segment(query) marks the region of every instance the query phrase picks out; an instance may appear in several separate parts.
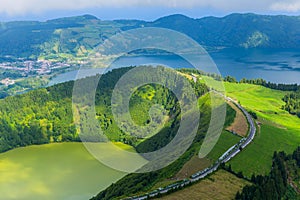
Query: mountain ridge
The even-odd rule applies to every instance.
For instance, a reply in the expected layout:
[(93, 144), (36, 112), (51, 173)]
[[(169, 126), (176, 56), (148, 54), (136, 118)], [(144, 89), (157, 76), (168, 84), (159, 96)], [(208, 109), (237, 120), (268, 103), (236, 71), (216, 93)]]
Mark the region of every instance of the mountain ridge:
[(234, 13), (223, 17), (213, 17), (193, 18), (180, 14), (165, 16), (153, 21), (133, 20), (102, 20), (92, 15), (87, 14), (80, 16), (68, 17), (48, 20), (43, 22), (35, 21), (20, 21), (4, 22), (0, 24), (0, 49), (1, 47), (0, 57), (10, 56), (17, 57), (39, 59), (47, 59), (51, 58), (64, 59), (77, 58), (87, 56), (90, 51), (106, 39), (119, 32), (142, 27), (153, 27), (166, 28), (181, 32), (189, 36), (208, 49), (231, 48), (293, 48), (298, 49), (300, 45), (300, 16), (270, 15), (259, 15), (251, 13), (244, 14)]

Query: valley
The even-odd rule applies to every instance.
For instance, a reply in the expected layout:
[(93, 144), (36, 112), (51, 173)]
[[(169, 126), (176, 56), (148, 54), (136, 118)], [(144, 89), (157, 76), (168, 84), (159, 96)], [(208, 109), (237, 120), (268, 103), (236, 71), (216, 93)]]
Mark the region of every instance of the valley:
[[(69, 129), (66, 127), (72, 127), (72, 116), (70, 112), (70, 92), (73, 82), (67, 82), (21, 95), (7, 98), (0, 101), (0, 109), (2, 113), (2, 128), (13, 130), (14, 138), (10, 138), (2, 147), (2, 151), (12, 150), (2, 154), (0, 165), (3, 175), (2, 180), (3, 188), (9, 187), (8, 179), (13, 179), (17, 176), (23, 177), (22, 181), (18, 181), (21, 188), (25, 184), (36, 186), (37, 190), (29, 190), (28, 200), (32, 194), (39, 195), (48, 194), (50, 199), (56, 195), (52, 196), (42, 188), (50, 188), (54, 185), (67, 184), (56, 179), (45, 182), (46, 186), (38, 186), (40, 180), (48, 176), (47, 169), (41, 168), (49, 161), (48, 167), (59, 173), (59, 168), (68, 168), (69, 164), (73, 166), (82, 163), (79, 159), (88, 159), (85, 165), (80, 165), (76, 172), (71, 170), (69, 174), (75, 177), (66, 177), (63, 181), (70, 181), (72, 188), (77, 187), (74, 179), (79, 178), (86, 183), (91, 182), (96, 187), (85, 186), (91, 189), (95, 189), (89, 197), (101, 190), (106, 188), (114, 181), (116, 186), (126, 193), (127, 189), (123, 186), (124, 181), (128, 183), (142, 177), (151, 179), (146, 183), (145, 192), (154, 190), (190, 176), (196, 172), (209, 166), (217, 160), (222, 154), (239, 141), (241, 137), (224, 130), (232, 125), (238, 115), (236, 110), (228, 106), (225, 126), (218, 143), (210, 154), (202, 161), (198, 161), (197, 153), (201, 145), (206, 129), (210, 113), (208, 109), (210, 96), (203, 84), (198, 85), (204, 93), (200, 93), (199, 103), (202, 107), (202, 122), (203, 127), (199, 129), (196, 139), (187, 152), (177, 161), (166, 168), (154, 173), (149, 177), (149, 174), (126, 174), (112, 170), (92, 158), (80, 143), (69, 143), (73, 141), (78, 141), (78, 134), (74, 128)], [(256, 114), (258, 126), (257, 132), (253, 142), (227, 163), (225, 167), (230, 167), (237, 174), (242, 172), (243, 176), (249, 179), (252, 175), (267, 174), (271, 168), (273, 152), (283, 150), (290, 154), (296, 148), (300, 141), (298, 129), (299, 118), (290, 114), (281, 107), (286, 103), (281, 99), (289, 92), (269, 89), (262, 86), (251, 84), (225, 82), (226, 95), (239, 102), (244, 108)], [(116, 142), (121, 142), (123, 148), (129, 149), (133, 148), (122, 143), (126, 143), (133, 146), (139, 151), (150, 150), (158, 147), (151, 144), (162, 145), (168, 141), (167, 136), (172, 132), (172, 128), (168, 126), (176, 121), (176, 117), (170, 118), (165, 130), (147, 140), (139, 140), (123, 133), (117, 128), (108, 109), (104, 106), (111, 88), (119, 77), (130, 68), (121, 68), (105, 74), (100, 85), (108, 80), (113, 80), (110, 85), (106, 85), (102, 91), (97, 104), (97, 117), (101, 125), (110, 139)], [(154, 102), (161, 101), (161, 95), (168, 94), (165, 89), (155, 86), (142, 87), (139, 92), (134, 93), (131, 109), (133, 119), (139, 124), (145, 124), (149, 116), (145, 115), (150, 106)], [(35, 138), (29, 138), (25, 135), (18, 135), (17, 130), (23, 127), (26, 131), (28, 128), (36, 133)], [(18, 114), (17, 109), (21, 106), (26, 106), (31, 98), (35, 98), (36, 102), (28, 107), (23, 115)], [(84, 172), (86, 168), (97, 172), (98, 166), (101, 173), (92, 177)], [(144, 193), (135, 185), (128, 194), (139, 194)], [(60, 116), (65, 116), (65, 125), (56, 128)], [(168, 107), (175, 103), (170, 96), (168, 101), (162, 104)], [(201, 76), (200, 82), (204, 80), (209, 81), (213, 84), (214, 80), (207, 76)], [(27, 143), (18, 143), (18, 137), (25, 137), (29, 139), (22, 141)], [(27, 169), (26, 173), (20, 169), (23, 162)], [(16, 116), (15, 120), (5, 124), (11, 116)], [(82, 173), (88, 179), (83, 179), (76, 175)], [(27, 150), (32, 154), (32, 158), (25, 156)], [(109, 180), (103, 177), (104, 174), (114, 178)], [(18, 123), (17, 127), (10, 126), (11, 122)], [(65, 194), (70, 195), (66, 192), (60, 192), (54, 187), (58, 191), (57, 195)], [(32, 113), (38, 106), (40, 111), (34, 114)], [(218, 181), (218, 175), (212, 175), (213, 179)], [(56, 114), (51, 117), (47, 116), (49, 112)], [(196, 169), (194, 163), (201, 163)], [(39, 146), (30, 146), (33, 144), (44, 144)], [(30, 147), (15, 148), (21, 145)], [(63, 113), (60, 109), (67, 111), (67, 115)], [(6, 196), (12, 199), (17, 198), (12, 196)], [(44, 151), (44, 149), (54, 149), (50, 151)], [(38, 162), (45, 158), (46, 162)], [(2, 138), (9, 139), (4, 134)], [(28, 162), (24, 160), (21, 158), (28, 158)], [(56, 165), (56, 159), (61, 164)], [(69, 162), (63, 158), (70, 158)], [(117, 193), (110, 192), (112, 196)], [(18, 99), (18, 104), (13, 103)], [(38, 121), (35, 116), (40, 117)], [(100, 180), (104, 181), (102, 186)], [(55, 130), (54, 133), (48, 130)], [(32, 123), (35, 118), (36, 123)], [(121, 177), (125, 177), (117, 182)], [(99, 181), (99, 185), (94, 183)], [(54, 144), (45, 144), (50, 142)], [(78, 154), (69, 154), (78, 152)], [(83, 199), (83, 196), (77, 198)]]
[[(0, 22), (0, 200), (75, 200), (150, 199), (232, 199), (241, 200), (264, 199), (268, 200), (299, 199), (300, 193), (300, 57), (299, 50), (300, 20), (299, 16), (244, 14), (232, 14), (222, 17), (211, 17), (193, 18), (180, 14), (170, 15), (152, 20), (101, 20), (91, 14), (40, 21), (14, 21)], [(136, 49), (121, 56), (113, 54), (101, 55), (101, 44), (106, 43), (110, 37), (122, 32), (142, 28), (170, 29), (191, 38), (205, 49), (200, 56), (188, 53), (194, 49), (187, 47), (178, 51), (187, 54), (188, 60), (162, 49)], [(137, 68), (140, 74), (129, 75), (130, 81), (118, 82)], [(212, 59), (218, 70), (214, 71), (206, 58)], [(164, 155), (164, 150), (170, 143), (173, 149)], [(103, 68), (108, 61), (113, 61), (108, 69)], [(182, 138), (176, 138), (179, 131), (183, 133)], [(153, 80), (160, 80), (167, 85), (159, 84)], [(138, 45), (124, 42), (125, 46)], [(131, 94), (128, 99), (122, 94)], [(142, 80), (147, 82), (136, 86)], [(114, 44), (109, 49), (114, 52)], [(90, 86), (96, 86), (92, 92)], [(191, 100), (191, 105), (184, 105)]]

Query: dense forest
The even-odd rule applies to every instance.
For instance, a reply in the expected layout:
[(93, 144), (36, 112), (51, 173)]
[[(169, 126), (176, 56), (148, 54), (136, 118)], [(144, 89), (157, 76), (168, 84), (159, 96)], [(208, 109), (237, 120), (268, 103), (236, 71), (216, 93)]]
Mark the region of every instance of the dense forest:
[[(72, 95), (74, 83), (73, 81), (61, 84), (50, 87), (31, 91), (25, 94), (10, 97), (0, 100), (0, 153), (17, 147), (35, 144), (42, 144), (52, 142), (75, 141), (80, 141), (79, 135), (80, 131), (74, 124), (72, 105)], [(148, 114), (149, 110), (153, 104), (160, 104), (166, 111), (165, 115), (170, 119), (166, 123), (166, 127), (162, 129), (160, 135), (166, 135), (166, 141), (161, 140), (161, 136), (157, 136), (157, 145), (160, 146), (171, 139), (169, 127), (176, 128), (176, 124), (177, 118), (180, 118), (180, 111), (177, 100), (173, 93), (166, 88), (162, 86), (154, 84), (150, 84), (137, 89), (133, 94), (130, 100), (130, 110), (132, 118), (138, 125), (145, 125), (151, 122), (156, 123)], [(140, 150), (149, 148), (149, 141), (145, 141), (145, 143), (141, 143), (139, 138), (130, 134), (130, 130), (125, 131), (120, 129), (115, 122), (111, 110), (111, 97), (114, 86), (122, 76), (132, 68), (121, 68), (107, 73), (100, 78), (95, 97), (96, 117), (106, 136), (113, 141), (118, 141), (135, 146)], [(205, 84), (191, 82), (198, 97), (209, 91)], [(97, 81), (100, 75), (80, 80), (82, 84), (88, 84), (89, 81)]]
[[(80, 141), (79, 133), (75, 126), (73, 121), (72, 100), (72, 94), (74, 82), (70, 82), (60, 84), (50, 87), (31, 91), (25, 94), (7, 97), (7, 98), (0, 100), (0, 152), (6, 151), (17, 147), (35, 144), (42, 144), (52, 142), (75, 141)], [(127, 67), (123, 69), (117, 70), (108, 73), (102, 77), (99, 83), (101, 86), (102, 97), (97, 101), (99, 104), (104, 103), (108, 92), (113, 86), (122, 74), (129, 70)], [(103, 124), (107, 122), (103, 118), (99, 117), (99, 122)], [(92, 77), (89, 79), (94, 79), (98, 77)], [(97, 93), (101, 93), (99, 89)], [(102, 116), (106, 116), (103, 113)]]
[(260, 175), (256, 176), (253, 175), (251, 179), (252, 184), (245, 187), (242, 192), (238, 192), (236, 196), (236, 200), (248, 200), (261, 199), (270, 200), (293, 199), (298, 199), (296, 190), (300, 191), (299, 190), (300, 170), (300, 147), (298, 147), (293, 153), (292, 155), (287, 155), (283, 152), (275, 152), (273, 158), (273, 163), (271, 171), (269, 175), (264, 176)]

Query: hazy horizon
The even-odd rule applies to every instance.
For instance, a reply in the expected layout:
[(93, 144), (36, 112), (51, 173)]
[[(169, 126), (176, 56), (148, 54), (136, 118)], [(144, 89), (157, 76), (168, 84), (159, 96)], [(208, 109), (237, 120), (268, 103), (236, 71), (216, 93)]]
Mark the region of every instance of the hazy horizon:
[(84, 12), (80, 13), (77, 13), (61, 15), (51, 16), (46, 16), (38, 18), (39, 17), (26, 18), (28, 17), (22, 18), (17, 18), (5, 19), (4, 17), (3, 21), (0, 16), (0, 22), (24, 21), (37, 21), (44, 22), (50, 20), (62, 18), (77, 17), (75, 16), (91, 15), (96, 17), (100, 20), (108, 20), (106, 21), (115, 20), (138, 20), (145, 21), (149, 22), (154, 21), (163, 17), (174, 15), (182, 15), (195, 19), (199, 19), (207, 17), (213, 17), (222, 18), (232, 14), (249, 14), (273, 16), (278, 16), (282, 15), (285, 16), (289, 16), (300, 17), (300, 14), (290, 14), (266, 13), (246, 12), (234, 12), (223, 14), (208, 14), (201, 16), (196, 17), (185, 13), (180, 12), (174, 13), (168, 13), (160, 15), (154, 16), (150, 19), (141, 18), (137, 17), (136, 18), (132, 17), (118, 17), (108, 18), (102, 17), (94, 13)]
[(50, 19), (88, 14), (93, 15), (102, 20), (127, 19), (136, 19), (150, 21), (166, 16), (174, 14), (182, 14), (194, 18), (200, 18), (210, 16), (222, 17), (232, 13), (252, 13), (266, 15), (285, 15), (300, 16), (300, 0), (267, 0), (263, 1), (257, 0), (248, 0), (241, 2), (238, 0), (229, 0), (225, 1), (219, 0), (212, 0), (208, 2), (205, 0), (188, 0), (184, 1), (174, 0), (167, 0), (163, 1), (157, 0), (148, 1), (128, 0), (113, 0), (109, 1), (99, 0), (92, 0), (88, 1), (82, 0), (67, 0), (63, 1), (55, 0), (50, 1), (46, 0), (41, 4), (39, 0), (1, 0), (0, 15), (0, 21), (29, 21), (27, 20), (44, 21)]

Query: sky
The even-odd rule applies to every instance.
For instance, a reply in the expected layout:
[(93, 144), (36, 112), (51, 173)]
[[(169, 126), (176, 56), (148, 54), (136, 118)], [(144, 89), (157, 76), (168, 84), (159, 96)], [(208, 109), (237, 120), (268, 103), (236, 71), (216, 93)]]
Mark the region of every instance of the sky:
[(172, 14), (183, 14), (195, 18), (200, 18), (206, 16), (224, 16), (231, 13), (251, 13), (276, 15), (280, 14), (291, 15), (300, 15), (300, 0), (0, 0), (0, 21), (27, 20), (36, 20), (43, 21), (49, 19), (86, 14), (91, 14), (96, 16), (101, 19), (107, 20), (114, 19), (138, 19), (150, 21), (154, 20), (160, 17)]

